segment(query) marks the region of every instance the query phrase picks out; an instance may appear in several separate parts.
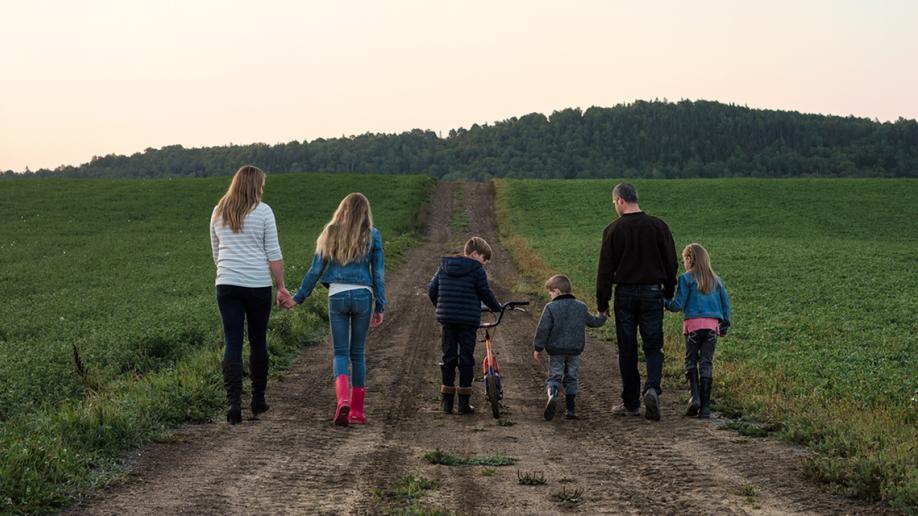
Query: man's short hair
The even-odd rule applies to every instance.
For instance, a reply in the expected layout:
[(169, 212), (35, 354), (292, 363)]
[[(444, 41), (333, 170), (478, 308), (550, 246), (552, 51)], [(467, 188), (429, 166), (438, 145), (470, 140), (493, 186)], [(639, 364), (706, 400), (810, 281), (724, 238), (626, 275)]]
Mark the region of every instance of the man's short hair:
[(572, 290), (572, 285), (570, 279), (564, 275), (554, 275), (546, 281), (544, 287), (548, 290), (558, 289), (563, 294), (570, 294)]
[(485, 261), (490, 261), (492, 254), (492, 250), (489, 244), (483, 238), (475, 236), (469, 239), (464, 246), (464, 255), (469, 256), (473, 251), (478, 253)]
[(613, 200), (619, 198), (628, 203), (638, 203), (638, 198), (635, 187), (631, 184), (627, 183), (619, 183), (613, 188), (612, 193)]

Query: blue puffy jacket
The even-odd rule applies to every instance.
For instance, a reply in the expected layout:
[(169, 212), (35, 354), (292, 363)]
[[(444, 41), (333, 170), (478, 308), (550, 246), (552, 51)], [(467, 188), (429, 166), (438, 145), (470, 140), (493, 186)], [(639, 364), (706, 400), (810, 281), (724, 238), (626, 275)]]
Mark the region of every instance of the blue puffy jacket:
[(387, 303), (384, 286), (384, 265), (383, 246), (381, 236), (377, 229), (373, 227), (371, 248), (369, 254), (360, 260), (344, 265), (324, 259), (319, 254), (315, 254), (312, 263), (299, 288), (293, 297), (295, 302), (302, 303), (312, 292), (320, 278), (323, 285), (327, 287), (332, 283), (340, 283), (364, 285), (372, 288), (375, 299), (375, 313), (384, 312)]
[(494, 311), (499, 311), (501, 306), (489, 286), (486, 273), (480, 262), (465, 256), (445, 256), (440, 267), (428, 285), (428, 296), (436, 308), (437, 320), (442, 324), (480, 325), (481, 302)]
[(672, 311), (684, 311), (684, 319), (701, 318), (710, 318), (720, 320), (720, 333), (725, 336), (731, 324), (731, 306), (728, 294), (720, 278), (716, 278), (716, 284), (709, 294), (704, 294), (699, 291), (697, 282), (692, 272), (686, 272), (679, 277), (676, 294), (672, 300), (665, 301), (665, 307)]

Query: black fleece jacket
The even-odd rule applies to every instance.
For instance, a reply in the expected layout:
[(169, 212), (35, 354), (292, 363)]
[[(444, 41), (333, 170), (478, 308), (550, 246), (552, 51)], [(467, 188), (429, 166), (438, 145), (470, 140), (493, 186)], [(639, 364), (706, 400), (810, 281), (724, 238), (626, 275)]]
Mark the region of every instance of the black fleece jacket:
[(665, 299), (669, 299), (673, 297), (677, 280), (678, 263), (673, 237), (667, 225), (659, 218), (650, 216), (643, 212), (637, 212), (623, 215), (607, 226), (603, 234), (596, 284), (596, 297), (598, 309), (602, 312), (607, 312), (612, 292), (612, 284), (625, 285), (647, 284), (662, 285)]

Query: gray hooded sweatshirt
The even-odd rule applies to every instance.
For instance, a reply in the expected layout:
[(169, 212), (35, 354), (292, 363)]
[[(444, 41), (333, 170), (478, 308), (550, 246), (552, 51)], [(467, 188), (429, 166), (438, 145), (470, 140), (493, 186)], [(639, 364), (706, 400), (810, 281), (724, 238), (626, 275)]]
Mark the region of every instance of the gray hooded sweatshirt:
[(595, 316), (590, 313), (586, 304), (569, 294), (565, 294), (557, 297), (544, 307), (534, 339), (534, 349), (538, 351), (547, 350), (549, 355), (580, 355), (585, 347), (585, 327), (601, 327), (607, 319), (603, 315)]

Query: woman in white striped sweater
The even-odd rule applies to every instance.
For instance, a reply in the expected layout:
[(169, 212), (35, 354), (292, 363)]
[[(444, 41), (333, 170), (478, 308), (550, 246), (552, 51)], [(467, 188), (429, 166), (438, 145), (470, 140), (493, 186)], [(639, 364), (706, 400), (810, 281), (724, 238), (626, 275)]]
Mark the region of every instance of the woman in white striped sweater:
[(242, 353), (244, 326), (247, 321), (250, 347), (249, 363), (252, 382), (251, 408), (253, 417), (269, 409), (265, 396), (269, 362), (266, 341), (268, 321), (272, 304), (272, 276), (277, 289), (276, 304), (287, 304), (291, 295), (284, 286), (283, 264), (274, 215), (270, 207), (261, 201), (267, 174), (255, 166), (243, 166), (235, 174), (228, 190), (213, 210), (210, 226), (213, 259), (217, 268), (216, 285), (216, 297), (222, 320), (225, 342), (222, 370), (228, 403), (227, 419), (230, 424), (241, 423)]

